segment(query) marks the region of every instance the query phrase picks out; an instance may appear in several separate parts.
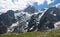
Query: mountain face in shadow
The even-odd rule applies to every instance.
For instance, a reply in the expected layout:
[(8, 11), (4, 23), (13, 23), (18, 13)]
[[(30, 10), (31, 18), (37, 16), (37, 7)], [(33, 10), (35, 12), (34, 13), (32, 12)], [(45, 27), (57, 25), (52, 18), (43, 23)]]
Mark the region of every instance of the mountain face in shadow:
[(52, 7), (50, 8), (46, 11), (42, 17), (38, 26), (39, 30), (43, 30), (47, 28), (48, 26), (48, 29), (52, 29), (56, 27), (54, 27), (54, 23), (58, 22), (59, 20), (60, 22), (60, 9), (55, 7)]
[[(0, 33), (3, 33), (8, 31), (6, 30), (10, 27), (9, 26), (13, 25), (11, 24), (16, 22), (16, 20), (14, 15), (14, 11), (10, 10), (7, 11), (7, 12), (0, 15), (0, 30), (1, 30)], [(3, 29), (1, 29), (1, 28), (2, 28)], [(2, 31), (3, 32), (1, 32), (1, 31)]]
[(29, 5), (24, 11), (24, 12), (33, 13), (38, 12), (38, 10), (33, 6)]

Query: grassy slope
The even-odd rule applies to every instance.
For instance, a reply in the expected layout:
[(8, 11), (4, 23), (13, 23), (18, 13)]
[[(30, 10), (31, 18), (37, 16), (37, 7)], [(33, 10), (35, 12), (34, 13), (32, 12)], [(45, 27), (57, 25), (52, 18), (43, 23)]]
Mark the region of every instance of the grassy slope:
[(60, 37), (60, 29), (56, 29), (58, 30), (47, 31), (41, 32), (29, 32), (17, 34), (15, 33), (3, 34), (0, 35), (0, 37)]

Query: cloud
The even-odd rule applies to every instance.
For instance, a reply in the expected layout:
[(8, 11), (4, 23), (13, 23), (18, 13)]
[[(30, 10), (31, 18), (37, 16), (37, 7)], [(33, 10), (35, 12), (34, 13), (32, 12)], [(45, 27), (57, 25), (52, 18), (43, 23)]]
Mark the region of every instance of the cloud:
[(56, 0), (46, 0), (48, 4), (49, 4), (55, 1)]
[(38, 4), (39, 5), (40, 5), (44, 3), (46, 1), (47, 1), (48, 5), (49, 4), (53, 2), (55, 1), (48, 0), (0, 0), (0, 12), (3, 11), (11, 10), (15, 10), (20, 9), (21, 10), (25, 9), (28, 5), (33, 5), (36, 1)]

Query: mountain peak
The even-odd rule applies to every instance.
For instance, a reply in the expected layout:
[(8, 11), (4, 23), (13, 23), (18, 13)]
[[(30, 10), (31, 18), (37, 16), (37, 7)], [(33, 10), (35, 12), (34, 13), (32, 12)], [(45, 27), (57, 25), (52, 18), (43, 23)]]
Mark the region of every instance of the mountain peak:
[(33, 13), (38, 12), (38, 10), (33, 6), (29, 5), (24, 11), (24, 12)]
[(55, 7), (60, 9), (60, 3), (59, 3), (55, 5)]

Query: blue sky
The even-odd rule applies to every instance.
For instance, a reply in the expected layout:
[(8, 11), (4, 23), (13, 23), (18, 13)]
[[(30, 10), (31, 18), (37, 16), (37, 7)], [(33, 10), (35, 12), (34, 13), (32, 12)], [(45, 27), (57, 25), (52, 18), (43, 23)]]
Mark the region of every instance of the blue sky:
[(55, 5), (59, 3), (60, 3), (60, 0), (55, 0), (54, 2), (48, 5), (46, 0), (42, 5), (38, 5), (38, 3), (36, 2), (34, 3), (34, 7), (39, 10), (44, 9), (42, 8), (47, 8)]

